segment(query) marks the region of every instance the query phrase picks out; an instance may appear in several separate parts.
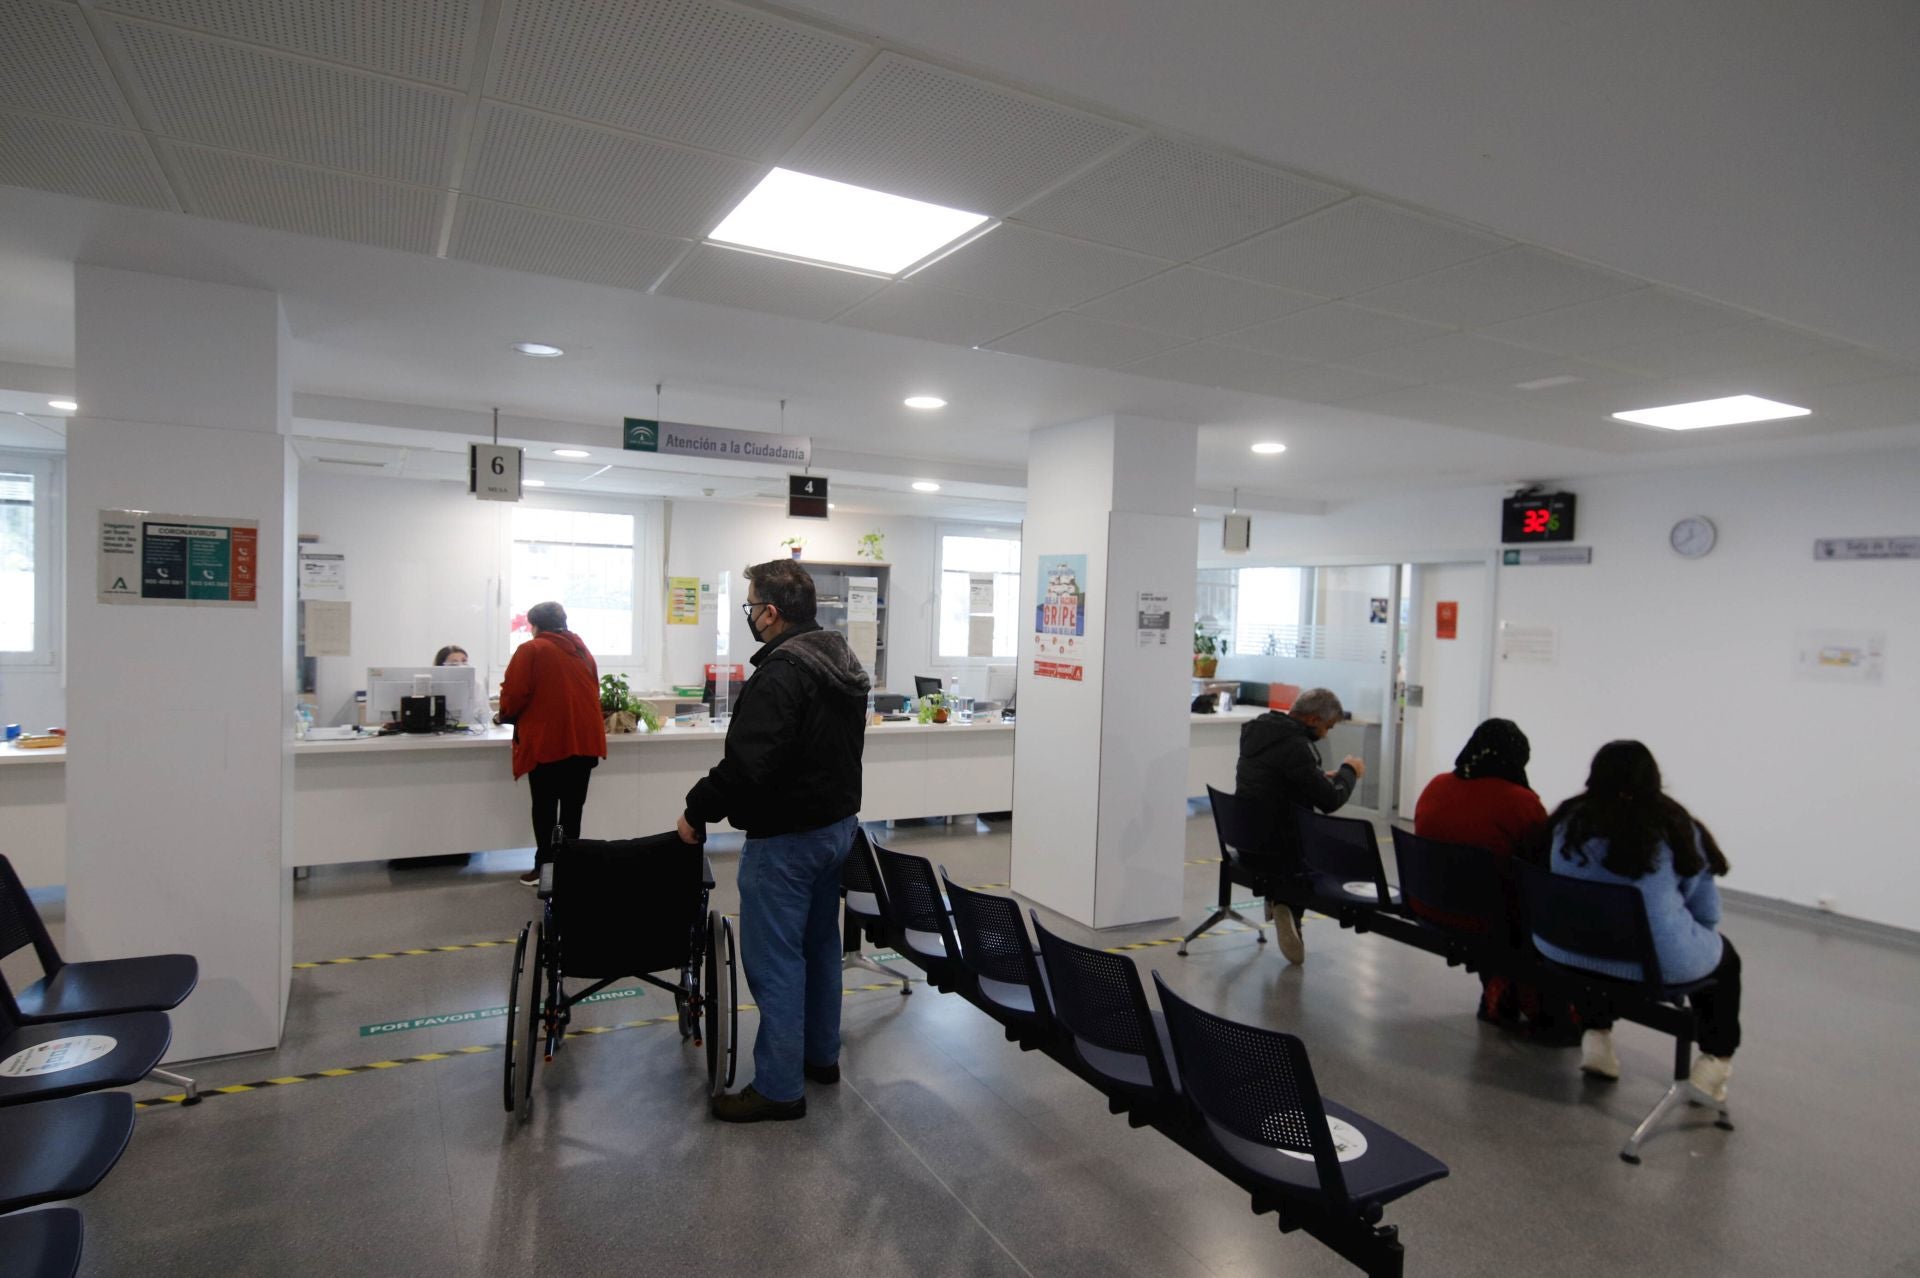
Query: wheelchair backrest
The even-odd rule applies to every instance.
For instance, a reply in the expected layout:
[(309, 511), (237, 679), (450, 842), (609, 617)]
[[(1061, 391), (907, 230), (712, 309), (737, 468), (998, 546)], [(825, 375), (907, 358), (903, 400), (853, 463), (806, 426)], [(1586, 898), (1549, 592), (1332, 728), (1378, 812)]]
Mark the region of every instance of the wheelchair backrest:
[(694, 937), (705, 925), (705, 894), (710, 885), (703, 847), (685, 843), (673, 832), (632, 840), (571, 840), (555, 848), (552, 905), (563, 975), (598, 979), (681, 968), (693, 951)]

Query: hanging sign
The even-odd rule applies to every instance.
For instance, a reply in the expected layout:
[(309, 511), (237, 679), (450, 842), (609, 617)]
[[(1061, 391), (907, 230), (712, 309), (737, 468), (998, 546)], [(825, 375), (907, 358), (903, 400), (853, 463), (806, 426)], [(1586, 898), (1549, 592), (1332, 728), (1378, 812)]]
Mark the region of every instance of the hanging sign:
[(623, 449), (631, 451), (714, 460), (790, 464), (805, 467), (811, 464), (811, 439), (806, 436), (791, 436), (735, 430), (626, 417), (623, 428)]
[(469, 492), (484, 500), (518, 502), (521, 498), (522, 448), (487, 444), (470, 444), (469, 449)]
[(102, 603), (149, 603), (253, 607), (257, 604), (258, 523), (254, 520), (169, 515), (143, 511), (103, 510), (99, 511), (98, 601)]
[(802, 474), (789, 475), (788, 517), (824, 519), (829, 518), (828, 477)]
[(1503, 566), (1547, 566), (1586, 565), (1592, 562), (1592, 547), (1533, 547), (1520, 549), (1507, 549), (1502, 552)]

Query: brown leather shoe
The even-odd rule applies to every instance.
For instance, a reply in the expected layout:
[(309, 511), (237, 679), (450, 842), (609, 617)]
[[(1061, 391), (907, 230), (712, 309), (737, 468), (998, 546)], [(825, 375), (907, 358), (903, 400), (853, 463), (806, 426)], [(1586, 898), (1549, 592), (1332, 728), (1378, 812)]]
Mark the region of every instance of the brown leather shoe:
[(749, 1086), (739, 1092), (714, 1097), (709, 1108), (714, 1118), (724, 1122), (743, 1123), (766, 1121), (787, 1121), (805, 1118), (806, 1104), (804, 1097), (791, 1102), (778, 1102), (766, 1099)]

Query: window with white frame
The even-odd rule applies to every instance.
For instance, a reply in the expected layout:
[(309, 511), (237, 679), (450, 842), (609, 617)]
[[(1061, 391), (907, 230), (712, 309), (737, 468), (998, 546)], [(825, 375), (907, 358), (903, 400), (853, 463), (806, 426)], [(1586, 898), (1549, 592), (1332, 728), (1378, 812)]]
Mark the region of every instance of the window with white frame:
[(53, 586), (55, 543), (52, 535), (51, 486), (53, 463), (47, 458), (24, 454), (0, 454), (0, 664), (19, 666), (51, 666), (53, 662)]
[(537, 603), (548, 600), (559, 601), (567, 611), (568, 625), (603, 663), (609, 658), (630, 657), (636, 650), (635, 602), (636, 522), (634, 515), (516, 506), (512, 510), (512, 539), (509, 570), (509, 652), (532, 635), (525, 614)]
[(1233, 596), (1232, 651), (1239, 655), (1296, 657), (1309, 655), (1303, 601), (1309, 570), (1291, 567), (1263, 567), (1237, 570)]
[(1021, 542), (1017, 529), (940, 529), (937, 658), (950, 662), (1010, 660), (1017, 654)]

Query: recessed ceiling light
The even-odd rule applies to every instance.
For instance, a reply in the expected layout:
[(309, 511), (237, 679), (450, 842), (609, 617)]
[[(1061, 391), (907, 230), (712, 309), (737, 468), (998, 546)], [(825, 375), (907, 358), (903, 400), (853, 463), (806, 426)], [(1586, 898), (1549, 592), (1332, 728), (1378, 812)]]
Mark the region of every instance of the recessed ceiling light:
[(1781, 419), (1810, 415), (1811, 409), (1786, 404), (1751, 395), (1740, 395), (1611, 414), (1616, 419), (1669, 430), (1686, 430)]
[(935, 482), (922, 480), (913, 482), (911, 486), (914, 491), (925, 493), (931, 493), (940, 491), (941, 485)]
[(934, 410), (943, 408), (948, 404), (945, 399), (930, 395), (914, 395), (906, 398), (903, 402), (906, 407), (921, 410)]
[(586, 450), (573, 448), (556, 448), (552, 450), (555, 456), (572, 459), (585, 459), (591, 456), (590, 452)]
[(522, 481), (523, 487), (540, 488), (546, 486), (546, 482), (542, 480), (528, 478)]
[(1256, 443), (1251, 446), (1251, 451), (1260, 455), (1277, 455), (1286, 451), (1286, 444), (1273, 441), (1264, 441)]
[(531, 342), (517, 342), (512, 344), (512, 349), (525, 355), (542, 358), (549, 358), (558, 357), (564, 354), (564, 350), (557, 346), (545, 343)]
[(56, 399), (48, 401), (48, 406), (54, 409), (64, 411), (77, 411), (78, 406), (76, 401), (64, 399)]
[(988, 217), (775, 167), (733, 210), (708, 237), (712, 242), (889, 275), (896, 274), (987, 222)]

